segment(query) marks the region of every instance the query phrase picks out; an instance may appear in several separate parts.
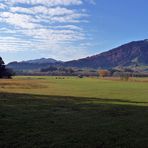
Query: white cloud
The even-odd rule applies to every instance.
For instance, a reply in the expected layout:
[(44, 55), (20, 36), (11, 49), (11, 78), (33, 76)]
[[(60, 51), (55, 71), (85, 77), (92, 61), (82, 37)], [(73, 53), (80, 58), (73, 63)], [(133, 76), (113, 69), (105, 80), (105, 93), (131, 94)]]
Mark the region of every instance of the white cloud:
[(64, 42), (58, 42), (58, 45), (57, 43), (53, 41), (54, 42), (50, 42), (47, 40), (31, 40), (33, 41), (26, 40), (22, 40), (15, 37), (0, 37), (0, 53), (5, 52), (9, 52), (10, 54), (16, 52), (21, 51), (23, 55), (24, 49), (28, 52), (35, 53), (40, 52), (40, 56), (43, 57), (49, 57), (61, 60), (65, 60), (76, 59), (84, 57), (89, 55), (89, 54), (86, 49), (87, 48), (82, 45), (72, 45), (71, 43), (67, 43), (67, 45), (66, 47)]
[(0, 4), (0, 9), (5, 9), (7, 6), (1, 3)]
[[(78, 12), (75, 10), (62, 7), (46, 8), (48, 7), (41, 6), (37, 6), (35, 7), (28, 8), (20, 7), (11, 7), (9, 8), (10, 10), (6, 12), (1, 12), (0, 15), (0, 20), (4, 22), (10, 23), (12, 25), (19, 26), (23, 28), (31, 28), (39, 26), (38, 24), (41, 22), (45, 22), (49, 24), (52, 24), (56, 22), (63, 23), (78, 23), (86, 21), (85, 18), (83, 21), (83, 18), (89, 17), (88, 16), (86, 13), (82, 12)], [(46, 25), (47, 27), (47, 24)]]
[(38, 15), (36, 14), (42, 14), (50, 16), (61, 15), (69, 15), (75, 13), (74, 11), (66, 8), (59, 7), (49, 8), (42, 6), (38, 6), (30, 8), (14, 7), (10, 8), (10, 11), (14, 13), (17, 13), (15, 12), (20, 13), (34, 14)]
[(30, 29), (35, 28), (41, 26), (35, 23), (32, 23), (37, 21), (31, 16), (23, 14), (17, 14), (9, 12), (1, 12), (0, 15), (0, 21), (3, 22), (7, 23), (11, 25), (14, 25), (16, 27), (26, 28)]
[[(5, 9), (0, 12), (0, 23), (4, 25), (5, 27), (0, 28), (0, 51), (14, 51), (37, 50), (42, 53), (46, 51), (50, 52), (53, 56), (55, 54), (59, 59), (60, 55), (66, 59), (66, 56), (70, 57), (70, 55), (74, 55), (78, 57), (82, 56), (87, 54), (86, 48), (78, 42), (84, 42), (87, 38), (87, 32), (83, 30), (82, 24), (88, 22), (89, 16), (84, 8), (78, 7), (79, 8), (73, 7), (68, 6), (75, 5), (79, 5), (83, 4), (83, 0), (3, 0), (6, 2), (2, 4), (1, 3), (0, 8)], [(20, 5), (19, 3), (29, 4), (29, 6), (25, 5)]]
[[(26, 46), (30, 44), (27, 44), (31, 42), (29, 41), (21, 40), (21, 39), (14, 37), (6, 37), (2, 36), (4, 37), (0, 37), (0, 52), (15, 51), (19, 51), (24, 49), (24, 47), (28, 47)], [(19, 47), (21, 44), (21, 48)]]
[(35, 5), (39, 4), (47, 6), (51, 6), (64, 5), (66, 6), (71, 5), (79, 5), (83, 3), (82, 0), (5, 0), (5, 2), (7, 2), (9, 4), (23, 3), (26, 4)]
[(64, 26), (56, 26), (56, 28), (61, 28), (73, 30), (83, 31), (84, 30), (80, 27), (75, 25), (66, 25)]

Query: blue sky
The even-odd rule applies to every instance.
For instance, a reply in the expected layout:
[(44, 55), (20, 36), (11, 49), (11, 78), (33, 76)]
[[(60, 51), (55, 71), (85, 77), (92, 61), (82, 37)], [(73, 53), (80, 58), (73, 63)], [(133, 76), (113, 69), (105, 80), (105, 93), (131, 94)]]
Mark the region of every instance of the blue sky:
[(148, 0), (0, 0), (0, 56), (2, 56), (5, 62), (26, 60), (40, 58), (44, 57), (67, 61), (68, 60), (77, 59), (99, 53), (108, 50), (125, 43), (135, 40), (142, 40), (148, 38), (148, 10), (147, 8), (148, 4)]

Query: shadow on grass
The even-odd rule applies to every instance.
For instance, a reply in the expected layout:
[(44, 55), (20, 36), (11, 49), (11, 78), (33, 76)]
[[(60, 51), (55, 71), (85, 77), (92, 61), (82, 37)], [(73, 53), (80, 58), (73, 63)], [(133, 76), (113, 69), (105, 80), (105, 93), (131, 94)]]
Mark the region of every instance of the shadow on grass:
[[(45, 99), (57, 101), (63, 100), (68, 101), (85, 102), (90, 103), (88, 102), (93, 103), (93, 102), (96, 103), (100, 103), (102, 102), (107, 103), (111, 103), (115, 104), (113, 103), (119, 104), (117, 103), (121, 104), (121, 103), (130, 105), (131, 104), (135, 104), (133, 105), (140, 104), (138, 105), (142, 104), (146, 106), (148, 103), (148, 102), (143, 101), (135, 101), (123, 99), (115, 99), (109, 98), (111, 99), (100, 98), (86, 97), (82, 97), (66, 96), (60, 96), (56, 95), (58, 96), (52, 95), (43, 95), (27, 94), (13, 93), (9, 93), (5, 92), (7, 93), (3, 92), (5, 93), (0, 93), (0, 101), (5, 100), (7, 100), (7, 98), (14, 99), (18, 99), (16, 98), (21, 99), (19, 98), (24, 99), (26, 100), (28, 97), (29, 101), (31, 99), (39, 99), (37, 100), (41, 99), (43, 102), (43, 99)], [(140, 100), (140, 98), (138, 99)]]
[(34, 95), (6, 93), (1, 93), (0, 96), (0, 147), (20, 147), (24, 148), (33, 147), (40, 148), (45, 147), (62, 148), (97, 148), (110, 147), (114, 148), (119, 147), (127, 147), (140, 148), (148, 147), (148, 106), (141, 106), (138, 104), (143, 104), (148, 102), (137, 102), (125, 100), (109, 99), (87, 98), (78, 97), (48, 96)]

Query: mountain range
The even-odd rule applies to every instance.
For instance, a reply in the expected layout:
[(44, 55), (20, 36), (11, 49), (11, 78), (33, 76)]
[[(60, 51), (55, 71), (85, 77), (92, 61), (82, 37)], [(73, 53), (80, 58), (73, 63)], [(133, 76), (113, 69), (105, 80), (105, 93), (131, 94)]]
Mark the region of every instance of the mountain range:
[(7, 64), (7, 67), (12, 69), (16, 71), (17, 70), (35, 70), (47, 67), (54, 64), (60, 64), (58, 63), (62, 64), (62, 61), (58, 61), (54, 59), (50, 58), (42, 58), (38, 59), (32, 60), (17, 62), (17, 61), (12, 62)]
[(57, 61), (53, 59), (45, 59), (45, 58), (34, 60), (18, 62), (11, 62), (6, 66), (15, 70), (34, 69), (44, 68), (49, 66), (51, 65), (71, 67), (86, 68), (93, 68), (95, 69), (104, 68), (108, 69), (120, 66), (148, 66), (148, 39), (144, 39), (146, 40), (134, 41), (131, 42), (118, 47), (99, 54), (81, 59), (77, 60), (74, 60), (66, 62)]

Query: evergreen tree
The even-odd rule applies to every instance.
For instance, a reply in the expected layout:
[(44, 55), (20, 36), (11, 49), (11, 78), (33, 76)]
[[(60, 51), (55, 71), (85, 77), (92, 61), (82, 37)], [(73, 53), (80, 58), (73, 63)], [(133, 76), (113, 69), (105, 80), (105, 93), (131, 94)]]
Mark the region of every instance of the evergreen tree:
[(12, 70), (6, 68), (5, 64), (2, 58), (0, 56), (0, 78), (11, 78), (11, 77), (13, 74)]

